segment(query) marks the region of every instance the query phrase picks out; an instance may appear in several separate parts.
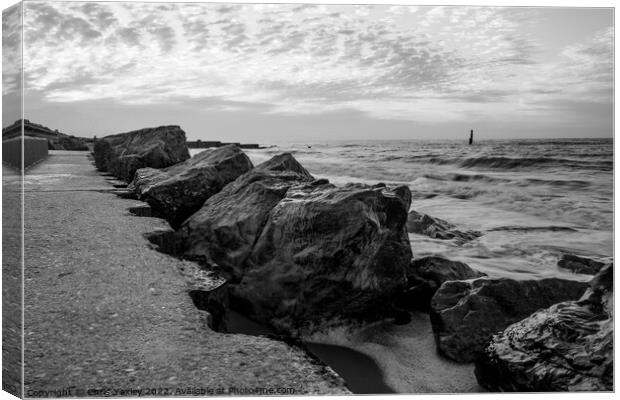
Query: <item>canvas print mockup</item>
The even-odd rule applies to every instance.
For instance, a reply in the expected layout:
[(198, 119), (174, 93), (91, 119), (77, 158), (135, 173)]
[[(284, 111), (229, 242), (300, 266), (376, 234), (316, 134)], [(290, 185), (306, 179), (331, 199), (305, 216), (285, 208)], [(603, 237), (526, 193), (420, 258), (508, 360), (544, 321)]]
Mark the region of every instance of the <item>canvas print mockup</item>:
[(2, 158), (3, 390), (21, 398), (203, 396), (221, 396), (613, 391), (613, 170), (614, 12), (613, 8), (455, 6), (24, 1), (2, 11)]

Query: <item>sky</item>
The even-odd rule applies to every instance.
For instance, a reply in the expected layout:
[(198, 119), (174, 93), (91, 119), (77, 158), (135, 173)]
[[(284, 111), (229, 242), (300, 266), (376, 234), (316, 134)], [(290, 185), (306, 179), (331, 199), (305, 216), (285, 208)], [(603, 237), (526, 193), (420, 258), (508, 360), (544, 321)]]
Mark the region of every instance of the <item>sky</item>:
[[(271, 143), (298, 141), (393, 139), (456, 139), (468, 137), (470, 128), (481, 138), (613, 137), (613, 12), (611, 8), (503, 7), (358, 6), (167, 3), (112, 3), (26, 2), (24, 6), (24, 116), (32, 121), (78, 136), (99, 136), (157, 125), (180, 125), (191, 139)], [(19, 95), (19, 42), (17, 13), (4, 13), (3, 18), (3, 127), (13, 122), (18, 111), (12, 106)]]

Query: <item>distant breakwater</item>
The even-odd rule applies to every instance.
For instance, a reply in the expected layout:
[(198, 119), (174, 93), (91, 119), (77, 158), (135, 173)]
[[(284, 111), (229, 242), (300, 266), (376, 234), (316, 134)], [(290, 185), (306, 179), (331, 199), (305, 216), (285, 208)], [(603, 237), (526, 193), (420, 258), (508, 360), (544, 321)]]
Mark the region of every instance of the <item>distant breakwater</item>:
[(191, 149), (206, 148), (217, 148), (226, 146), (232, 144), (237, 146), (243, 149), (259, 149), (261, 148), (259, 144), (246, 144), (238, 142), (231, 142), (209, 141), (204, 141), (199, 140), (195, 141), (187, 141), (187, 147)]

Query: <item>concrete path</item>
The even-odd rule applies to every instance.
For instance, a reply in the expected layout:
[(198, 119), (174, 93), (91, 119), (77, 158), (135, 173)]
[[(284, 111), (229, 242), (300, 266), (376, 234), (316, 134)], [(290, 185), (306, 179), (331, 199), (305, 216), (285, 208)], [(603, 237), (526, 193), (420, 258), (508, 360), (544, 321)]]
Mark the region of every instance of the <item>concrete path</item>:
[(17, 396), (21, 396), (22, 366), (22, 288), (22, 228), (21, 212), (22, 206), (22, 183), (21, 175), (13, 168), (3, 164), (2, 169), (2, 303), (2, 376), (3, 390)]
[(288, 393), (348, 393), (341, 379), (300, 350), (267, 338), (216, 333), (205, 324), (208, 314), (195, 308), (187, 294), (188, 285), (181, 272), (197, 268), (192, 264), (154, 251), (142, 234), (167, 227), (163, 220), (134, 216), (127, 208), (145, 203), (120, 198), (113, 194), (110, 182), (95, 170), (85, 152), (52, 152), (48, 159), (30, 170), (25, 179), (25, 358), (25, 395), (29, 397), (65, 395), (83, 396), (126, 395), (133, 389), (133, 394), (190, 396), (196, 394), (236, 393), (229, 388), (256, 394), (256, 388), (278, 391), (288, 387)]

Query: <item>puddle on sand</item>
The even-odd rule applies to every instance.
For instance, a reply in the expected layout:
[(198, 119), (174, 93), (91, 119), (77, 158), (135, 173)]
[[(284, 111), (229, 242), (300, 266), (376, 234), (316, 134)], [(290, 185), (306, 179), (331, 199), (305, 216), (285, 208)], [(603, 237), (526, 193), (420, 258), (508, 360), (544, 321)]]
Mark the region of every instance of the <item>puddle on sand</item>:
[(339, 374), (346, 382), (350, 390), (356, 394), (380, 394), (395, 393), (395, 391), (384, 383), (383, 379), (383, 375), (379, 367), (373, 359), (364, 354), (349, 348), (341, 346), (320, 343), (304, 342), (309, 352), (313, 354)]
[(149, 205), (139, 205), (141, 206), (137, 206), (129, 207), (128, 209), (129, 213), (139, 217), (148, 217), (166, 219), (156, 211), (152, 209)]
[[(329, 366), (340, 376), (344, 379), (349, 389), (355, 394), (381, 394), (396, 393), (384, 382), (382, 372), (378, 365), (371, 357), (347, 347), (313, 342), (301, 342), (301, 346), (304, 350), (320, 360), (325, 364)], [(254, 335), (277, 336), (273, 330), (252, 320), (241, 314), (230, 309), (225, 312), (222, 322), (218, 325), (227, 333)]]

